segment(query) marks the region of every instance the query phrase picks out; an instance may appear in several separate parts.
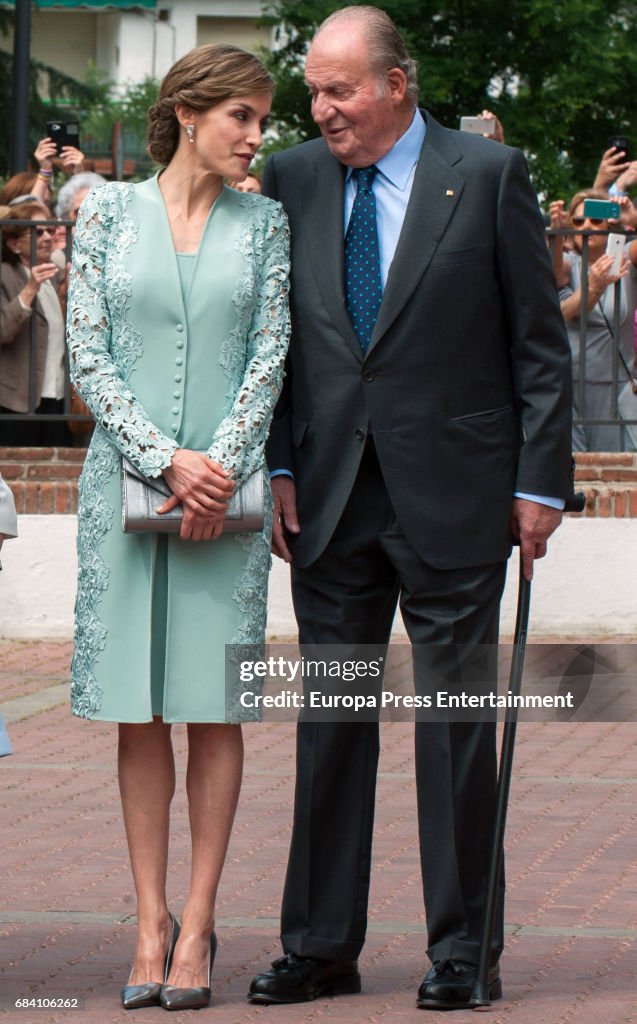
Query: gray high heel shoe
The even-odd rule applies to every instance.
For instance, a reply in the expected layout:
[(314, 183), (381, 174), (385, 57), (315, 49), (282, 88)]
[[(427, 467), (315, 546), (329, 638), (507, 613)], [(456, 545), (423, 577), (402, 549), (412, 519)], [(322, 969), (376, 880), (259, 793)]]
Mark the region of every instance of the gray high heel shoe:
[(160, 998), (160, 1005), (167, 1010), (177, 1010), (206, 1008), (209, 1004), (211, 999), (211, 976), (217, 948), (216, 934), (213, 929), (210, 939), (208, 970), (208, 986), (200, 987), (180, 987), (165, 985), (161, 987)]
[[(163, 983), (149, 982), (141, 985), (125, 985), (121, 991), (121, 999), (123, 1008), (129, 1010), (161, 1005), (160, 998)], [(172, 924), (171, 933), (164, 966), (164, 983), (167, 979), (171, 968), (174, 950), (180, 931), (180, 926), (174, 915), (170, 914)]]

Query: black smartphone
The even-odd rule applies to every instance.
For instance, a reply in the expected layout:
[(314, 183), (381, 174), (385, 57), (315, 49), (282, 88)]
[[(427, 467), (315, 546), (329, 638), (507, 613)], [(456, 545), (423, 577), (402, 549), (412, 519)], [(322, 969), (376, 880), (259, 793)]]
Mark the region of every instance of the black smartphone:
[(624, 152), (627, 161), (631, 161), (630, 152), (630, 146), (629, 141), (626, 136), (620, 135), (613, 135), (608, 139), (609, 147), (614, 147), (617, 151)]
[(68, 146), (72, 146), (79, 149), (79, 122), (48, 121), (46, 125), (46, 134), (56, 145), (56, 150), (59, 157), (63, 147)]

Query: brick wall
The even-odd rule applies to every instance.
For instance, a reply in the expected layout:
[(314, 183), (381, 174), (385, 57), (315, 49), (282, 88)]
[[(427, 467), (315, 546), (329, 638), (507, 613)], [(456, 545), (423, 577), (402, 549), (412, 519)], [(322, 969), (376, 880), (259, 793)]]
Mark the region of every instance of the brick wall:
[(77, 512), (77, 479), (81, 471), (85, 453), (84, 448), (20, 448), (0, 447), (0, 472), (13, 491), (18, 514), (67, 514)]
[[(77, 479), (81, 470), (85, 453), (85, 449), (41, 448), (0, 448), (0, 472), (13, 490), (18, 513), (62, 514), (77, 512)], [(576, 455), (575, 485), (586, 493), (586, 507), (582, 515), (589, 517), (637, 518), (637, 455), (630, 453), (582, 453)]]
[(575, 472), (576, 488), (584, 491), (586, 498), (586, 507), (582, 515), (589, 517), (637, 518), (637, 455), (632, 453), (579, 453), (575, 456), (576, 468)]

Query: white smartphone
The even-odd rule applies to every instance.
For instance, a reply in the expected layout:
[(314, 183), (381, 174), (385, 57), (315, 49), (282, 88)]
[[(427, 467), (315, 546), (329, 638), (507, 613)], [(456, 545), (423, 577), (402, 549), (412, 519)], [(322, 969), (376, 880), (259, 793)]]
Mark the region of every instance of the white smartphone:
[(625, 234), (609, 233), (607, 243), (606, 254), (613, 257), (613, 263), (610, 272), (613, 276), (619, 274), (622, 264), (626, 238)]
[(471, 133), (483, 135), (492, 135), (495, 130), (495, 118), (486, 118), (475, 116), (463, 116), (460, 120), (460, 130)]

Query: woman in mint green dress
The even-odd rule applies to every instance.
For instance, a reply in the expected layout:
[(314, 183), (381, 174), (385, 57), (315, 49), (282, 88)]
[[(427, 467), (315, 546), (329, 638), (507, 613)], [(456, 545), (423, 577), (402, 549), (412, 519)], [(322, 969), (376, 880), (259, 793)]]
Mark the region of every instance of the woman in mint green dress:
[[(230, 46), (204, 46), (190, 52), (169, 70), (150, 115), (149, 152), (165, 170), (140, 186), (113, 182), (92, 190), (81, 208), (75, 238), (68, 306), (68, 339), (72, 380), (97, 421), (81, 477), (78, 516), (78, 585), (71, 710), (80, 717), (119, 722), (119, 780), (138, 906), (138, 939), (132, 973), (121, 997), (127, 1009), (162, 1003), (167, 1008), (206, 1005), (210, 998), (209, 974), (214, 956), (214, 903), (240, 787), (243, 749), (240, 722), (254, 713), (242, 709), (239, 693), (225, 687), (225, 646), (264, 642), (271, 519), (270, 502), (262, 534), (223, 534), (223, 515), (231, 494), (264, 460), (264, 444), (281, 384), (289, 331), (287, 307), (288, 239), (285, 216), (277, 202), (225, 188), (223, 178), (243, 179), (261, 142), (261, 131), (271, 105), (272, 80), (256, 57)], [(167, 909), (165, 889), (170, 805), (175, 783), (170, 723), (188, 722), (187, 790), (192, 834), (192, 876), (181, 929)], [(174, 496), (162, 508), (183, 505), (180, 535), (124, 534), (121, 528), (120, 464), (123, 455), (149, 478), (163, 475)]]

